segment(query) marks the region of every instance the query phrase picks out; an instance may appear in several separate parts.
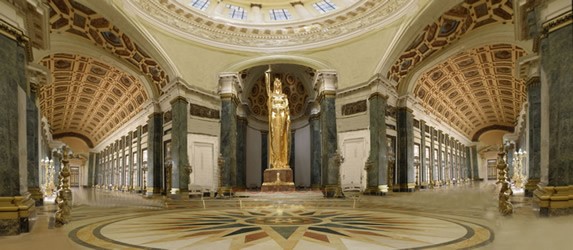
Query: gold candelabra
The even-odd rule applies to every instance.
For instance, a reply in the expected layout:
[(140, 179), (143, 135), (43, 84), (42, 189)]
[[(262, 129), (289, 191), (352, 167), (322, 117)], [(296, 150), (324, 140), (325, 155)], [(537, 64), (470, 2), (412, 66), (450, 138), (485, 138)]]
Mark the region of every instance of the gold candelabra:
[(69, 158), (72, 154), (72, 153), (67, 146), (63, 146), (60, 152), (55, 152), (61, 156), (62, 168), (60, 172), (58, 177), (60, 185), (57, 195), (56, 200), (57, 206), (57, 210), (55, 216), (55, 226), (58, 227), (62, 226), (68, 223), (71, 214), (72, 196), (72, 192), (69, 187), (69, 176), (71, 175), (69, 165)]
[(223, 168), (225, 164), (225, 160), (221, 153), (220, 153), (217, 161), (218, 167), (218, 181), (217, 198), (223, 198), (225, 197), (225, 193), (229, 193), (229, 198), (232, 194), (232, 188), (226, 185), (223, 185)]
[(53, 160), (47, 158), (42, 160), (42, 164), (44, 165), (45, 171), (45, 182), (44, 193), (46, 197), (51, 196), (53, 193), (55, 187), (54, 184), (54, 169)]
[(522, 174), (522, 166), (523, 159), (526, 155), (526, 151), (519, 149), (519, 151), (516, 151), (514, 154), (516, 158), (517, 159), (514, 159), (515, 166), (514, 167), (514, 173), (512, 179), (514, 181), (516, 189), (517, 188), (523, 188), (524, 181), (524, 177)]
[(513, 206), (509, 200), (510, 196), (512, 193), (509, 182), (507, 178), (507, 165), (504, 159), (506, 154), (502, 146), (498, 154), (498, 158), (497, 169), (499, 170), (498, 175), (498, 179), (497, 183), (501, 184), (501, 187), (499, 195), (499, 201), (498, 205), (499, 205), (498, 209), (502, 215), (509, 215), (513, 213)]

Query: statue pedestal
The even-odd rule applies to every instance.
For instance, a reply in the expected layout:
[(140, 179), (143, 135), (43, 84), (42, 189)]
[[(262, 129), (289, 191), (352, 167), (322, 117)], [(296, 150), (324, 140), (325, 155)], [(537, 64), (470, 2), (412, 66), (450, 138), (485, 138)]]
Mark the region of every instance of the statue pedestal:
[(281, 168), (279, 169), (266, 169), (264, 172), (264, 180), (261, 189), (262, 192), (267, 192), (288, 191), (295, 191), (295, 186), (294, 186), (292, 170), (289, 168)]

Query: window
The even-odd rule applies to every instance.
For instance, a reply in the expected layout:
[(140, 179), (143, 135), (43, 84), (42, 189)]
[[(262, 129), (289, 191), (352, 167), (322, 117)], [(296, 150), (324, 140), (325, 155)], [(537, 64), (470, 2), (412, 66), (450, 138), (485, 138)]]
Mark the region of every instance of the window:
[(318, 12), (322, 14), (336, 9), (336, 6), (329, 0), (323, 0), (313, 4), (313, 6)]
[(210, 0), (192, 0), (190, 4), (189, 5), (200, 10), (204, 11), (208, 8)]
[(241, 7), (233, 5), (227, 4), (226, 6), (229, 10), (229, 17), (233, 19), (246, 20), (247, 18), (247, 12)]
[(271, 20), (280, 21), (287, 20), (291, 19), (291, 16), (287, 9), (272, 9), (268, 12), (270, 12), (270, 16)]

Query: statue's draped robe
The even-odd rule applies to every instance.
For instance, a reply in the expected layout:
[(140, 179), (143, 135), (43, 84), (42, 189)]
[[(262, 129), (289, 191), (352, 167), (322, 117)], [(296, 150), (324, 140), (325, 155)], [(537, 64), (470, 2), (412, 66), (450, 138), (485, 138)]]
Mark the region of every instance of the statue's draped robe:
[(268, 99), (269, 117), (270, 150), (269, 160), (271, 164), (271, 168), (289, 168), (288, 164), (290, 144), (289, 145), (290, 127), (290, 117), (287, 97), (281, 90), (281, 85), (280, 80), (276, 79), (274, 85), (274, 90), (270, 92), (270, 86), (267, 86), (267, 90), (269, 95)]

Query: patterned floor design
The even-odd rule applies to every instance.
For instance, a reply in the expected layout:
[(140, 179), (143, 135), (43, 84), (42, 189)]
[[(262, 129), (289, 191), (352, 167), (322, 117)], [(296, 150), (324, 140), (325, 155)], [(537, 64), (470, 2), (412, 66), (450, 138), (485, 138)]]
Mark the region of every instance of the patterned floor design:
[(109, 216), (102, 215), (98, 218), (85, 218), (82, 214), (94, 215), (90, 208), (74, 210), (74, 222), (70, 226), (75, 228), (69, 232), (69, 237), (79, 245), (93, 249), (120, 249), (124, 248), (169, 249), (339, 249), (399, 249), (442, 248), (459, 249), (486, 245), (493, 240), (493, 232), (488, 227), (458, 218), (443, 216), (415, 214), (385, 210), (337, 209), (306, 209), (300, 206), (285, 206), (276, 208), (250, 209), (232, 209), (214, 210), (180, 209), (157, 211), (146, 210), (123, 212), (119, 208), (114, 211), (108, 211)]

